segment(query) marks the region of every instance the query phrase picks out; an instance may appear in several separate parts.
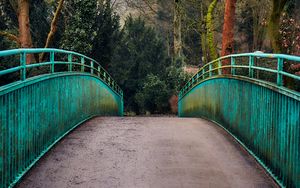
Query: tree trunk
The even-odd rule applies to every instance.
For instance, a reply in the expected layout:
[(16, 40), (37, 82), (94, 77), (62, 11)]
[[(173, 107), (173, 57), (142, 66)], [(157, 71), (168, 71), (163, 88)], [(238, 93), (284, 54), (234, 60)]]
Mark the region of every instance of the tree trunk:
[(280, 17), (284, 7), (288, 0), (273, 0), (273, 6), (272, 11), (269, 22), (268, 29), (269, 36), (272, 48), (274, 53), (281, 53), (280, 40), (280, 36), (279, 32), (280, 26)]
[[(289, 0), (273, 0), (273, 6), (272, 11), (269, 22), (268, 28), (268, 32), (271, 44), (273, 51), (273, 53), (283, 53), (281, 46), (280, 35), (279, 31), (280, 29), (280, 17), (283, 10), (286, 4)], [(283, 78), (284, 86), (290, 88), (290, 89), (294, 89), (295, 87), (295, 80), (291, 78), (287, 77), (284, 76)], [(283, 67), (284, 71), (292, 73), (290, 69), (291, 69), (291, 63), (289, 62), (285, 62)]]
[[(30, 31), (29, 12), (29, 0), (18, 0), (18, 11), (17, 13), (19, 25), (19, 39), (21, 48), (31, 48), (33, 47), (31, 35)], [(29, 55), (28, 54), (26, 63), (29, 64), (33, 61), (33, 55)]]
[(173, 29), (174, 29), (173, 33), (174, 37), (174, 55), (175, 59), (180, 58), (181, 58), (183, 54), (182, 49), (182, 44), (181, 27), (182, 25), (181, 20), (182, 16), (181, 5), (181, 0), (174, 0), (174, 23)]
[(200, 5), (200, 18), (201, 20), (199, 28), (201, 35), (201, 41), (202, 57), (202, 63), (203, 65), (207, 63), (208, 62), (207, 59), (207, 48), (206, 44), (207, 46), (206, 37), (207, 39), (206, 32), (207, 32), (205, 20), (203, 13), (203, 2), (201, 2)]
[[(236, 0), (226, 0), (225, 5), (225, 10), (224, 21), (222, 37), (222, 49), (221, 56), (225, 56), (233, 53), (234, 51), (234, 32), (235, 14)], [(230, 63), (230, 59), (227, 59), (222, 62), (222, 65), (229, 65)], [(230, 74), (230, 69), (224, 69), (223, 72), (223, 74)]]
[(210, 60), (214, 60), (218, 58), (218, 55), (214, 41), (214, 36), (213, 29), (214, 31), (213, 22), (213, 17), (212, 15), (215, 8), (217, 4), (218, 0), (213, 0), (209, 6), (207, 15), (206, 19), (207, 33), (207, 39), (209, 50), (209, 52)]

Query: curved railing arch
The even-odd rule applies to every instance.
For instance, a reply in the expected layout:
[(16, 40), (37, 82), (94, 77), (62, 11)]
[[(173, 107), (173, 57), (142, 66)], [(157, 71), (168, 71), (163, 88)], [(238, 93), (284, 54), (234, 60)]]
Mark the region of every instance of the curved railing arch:
[[(108, 115), (123, 116), (123, 92), (108, 73), (94, 60), (81, 54), (69, 51), (56, 49), (19, 49), (15, 50), (0, 51), (0, 61), (8, 57), (12, 57), (20, 59), (19, 65), (4, 70), (0, 70), (0, 78), (13, 73), (20, 79), (0, 87), (0, 187), (13, 187), (23, 175), (56, 143), (67, 134), (83, 122), (97, 115)], [(28, 54), (38, 54), (43, 53), (49, 58), (44, 62), (26, 64), (27, 60)], [(31, 68), (44, 67), (36, 70), (37, 74), (28, 78), (28, 74)], [(56, 67), (63, 65), (59, 70)]]
[[(208, 119), (216, 123), (222, 127), (227, 131), (252, 154), (282, 187), (300, 187), (300, 112), (300, 92), (286, 88), (284, 81), (292, 79), (294, 84), (299, 84), (300, 79), (300, 75), (284, 71), (283, 67), (285, 63), (296, 64), (300, 63), (300, 57), (280, 54), (250, 53), (236, 54), (222, 57), (203, 66), (187, 83), (180, 92), (178, 105), (179, 117), (200, 117)], [(262, 79), (259, 76), (270, 73), (270, 77)], [(229, 65), (221, 65), (226, 59)], [(222, 74), (226, 68), (226, 72), (231, 74)], [(257, 72), (263, 70), (264, 74)]]

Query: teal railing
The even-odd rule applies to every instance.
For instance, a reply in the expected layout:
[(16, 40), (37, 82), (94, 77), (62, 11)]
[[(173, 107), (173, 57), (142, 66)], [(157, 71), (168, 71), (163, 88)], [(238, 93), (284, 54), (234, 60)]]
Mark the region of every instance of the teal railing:
[[(0, 59), (2, 66), (8, 60), (19, 60), (19, 64), (15, 66), (0, 71), (0, 78), (7, 77), (14, 73), (14, 82), (6, 84), (0, 87), (0, 187), (13, 187), (20, 179), (50, 148), (67, 134), (83, 122), (97, 115), (112, 115), (123, 116), (123, 92), (108, 73), (94, 60), (78, 53), (63, 50), (53, 49), (18, 49), (16, 50), (0, 51)], [(31, 54), (45, 53), (46, 61), (37, 63), (27, 64), (26, 63)]]
[[(244, 54), (236, 54), (222, 57), (203, 66), (187, 83), (180, 92), (178, 104), (178, 112), (180, 117), (201, 117), (213, 121), (222, 127), (247, 149), (273, 177), (280, 186), (284, 187), (300, 187), (300, 101), (299, 84), (300, 78), (299, 74), (285, 71), (284, 67), (288, 64), (298, 64), (300, 61), (300, 57), (287, 55), (275, 54), (253, 53), (248, 53)], [(292, 82), (294, 90), (288, 87), (287, 82)], [(223, 65), (226, 60), (229, 65)]]
[[(58, 49), (53, 49), (49, 48), (45, 49), (40, 49), (16, 49), (12, 50), (0, 51), (0, 57), (14, 56), (18, 55), (20, 60), (19, 66), (14, 67), (4, 70), (0, 70), (0, 76), (3, 76), (12, 73), (16, 72), (20, 72), (20, 80), (26, 80), (26, 73), (28, 69), (39, 67), (43, 67), (48, 66), (49, 68), (49, 73), (55, 73), (55, 66), (60, 65), (67, 65), (68, 69), (64, 71), (73, 72), (86, 72), (87, 68), (91, 74), (96, 75), (106, 83), (110, 87), (121, 96), (123, 95), (123, 92), (116, 82), (113, 79), (110, 75), (98, 62), (93, 59), (79, 53)], [(48, 61), (30, 64), (26, 64), (28, 55), (39, 54), (42, 53), (48, 54)], [(75, 66), (79, 66), (81, 69), (74, 70)], [(60, 60), (56, 60), (56, 56), (60, 56)], [(65, 60), (62, 60), (61, 56), (65, 57)]]
[[(295, 56), (280, 54), (255, 53), (245, 53), (243, 54), (234, 54), (222, 57), (208, 63), (201, 67), (197, 73), (185, 84), (179, 93), (179, 98), (181, 98), (192, 88), (200, 82), (208, 78), (213, 77), (220, 75), (224, 75), (222, 73), (223, 69), (230, 69), (230, 75), (237, 76), (236, 69), (244, 69), (248, 70), (248, 74), (243, 76), (245, 77), (254, 78), (254, 71), (256, 70), (276, 74), (276, 82), (277, 86), (283, 86), (283, 76), (284, 76), (300, 81), (300, 76), (298, 75), (292, 74), (288, 72), (283, 69), (285, 61), (291, 61), (296, 63), (300, 63), (300, 56)], [(264, 67), (255, 65), (255, 59), (266, 58), (269, 60), (272, 59), (276, 60), (276, 69), (272, 68)], [(242, 65), (238, 65), (236, 61), (237, 58), (247, 58), (247, 63)], [(229, 65), (223, 65), (223, 60), (229, 60)]]

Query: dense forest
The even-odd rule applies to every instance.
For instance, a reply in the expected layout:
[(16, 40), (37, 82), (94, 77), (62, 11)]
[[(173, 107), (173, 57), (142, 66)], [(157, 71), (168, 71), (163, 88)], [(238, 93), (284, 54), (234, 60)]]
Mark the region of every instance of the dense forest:
[[(177, 94), (180, 88), (199, 67), (217, 58), (228, 54), (259, 51), (273, 53), (280, 53), (300, 55), (300, 0), (294, 0), (156, 0), (0, 0), (0, 50), (19, 48), (59, 48), (78, 52), (97, 60), (114, 78), (124, 91), (126, 112), (139, 114), (152, 113), (167, 113), (176, 112), (177, 100)], [(0, 70), (13, 66), (19, 61), (15, 59), (6, 59), (0, 58)], [(283, 68), (294, 74), (300, 74), (300, 67), (286, 62)], [(46, 58), (45, 54), (38, 54), (27, 59), (28, 63), (42, 62)], [(0, 85), (13, 81), (18, 76), (17, 73), (4, 77), (0, 77)], [(286, 80), (288, 87), (299, 87), (298, 83)], [(33, 70), (33, 76), (35, 71), (43, 70)]]

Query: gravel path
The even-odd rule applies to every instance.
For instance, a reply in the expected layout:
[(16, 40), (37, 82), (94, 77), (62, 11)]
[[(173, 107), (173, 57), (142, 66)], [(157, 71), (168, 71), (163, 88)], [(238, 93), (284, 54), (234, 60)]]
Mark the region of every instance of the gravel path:
[(277, 187), (265, 173), (252, 157), (247, 154), (234, 140), (220, 128), (212, 123), (201, 119), (181, 119), (174, 117), (99, 117), (89, 121), (75, 130), (64, 139), (44, 157), (39, 162), (24, 178), (17, 187), (38, 188), (38, 187), (53, 188), (81, 187), (88, 188), (112, 188), (116, 187), (137, 188), (151, 187), (155, 188), (200, 187)]

